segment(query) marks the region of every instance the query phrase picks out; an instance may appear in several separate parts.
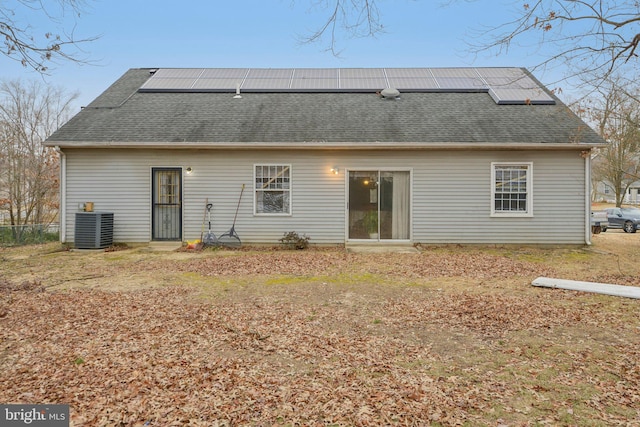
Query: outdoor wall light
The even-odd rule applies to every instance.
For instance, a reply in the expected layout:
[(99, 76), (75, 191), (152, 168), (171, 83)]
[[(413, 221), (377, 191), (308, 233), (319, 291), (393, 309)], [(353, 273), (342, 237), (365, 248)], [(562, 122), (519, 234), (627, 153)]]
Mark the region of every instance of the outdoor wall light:
[(187, 175), (191, 175), (193, 170), (192, 169), (191, 167), (187, 167), (186, 170)]
[(336, 175), (339, 173), (339, 168), (337, 166), (333, 166), (331, 169), (331, 172)]

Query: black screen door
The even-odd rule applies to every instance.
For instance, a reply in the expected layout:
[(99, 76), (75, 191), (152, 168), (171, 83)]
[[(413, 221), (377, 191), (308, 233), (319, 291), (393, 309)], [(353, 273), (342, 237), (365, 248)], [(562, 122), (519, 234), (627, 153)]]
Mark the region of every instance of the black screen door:
[(181, 228), (182, 220), (182, 197), (181, 178), (182, 172), (180, 168), (152, 168), (153, 177), (152, 213), (152, 240), (175, 240), (180, 241), (182, 232)]

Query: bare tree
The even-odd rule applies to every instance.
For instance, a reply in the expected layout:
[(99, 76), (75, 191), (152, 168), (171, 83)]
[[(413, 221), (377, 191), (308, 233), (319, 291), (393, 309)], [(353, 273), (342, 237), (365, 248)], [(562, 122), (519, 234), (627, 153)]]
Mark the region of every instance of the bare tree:
[[(59, 0), (55, 1), (35, 0), (12, 0), (0, 2), (0, 36), (4, 43), (4, 48), (0, 52), (7, 57), (21, 63), (24, 67), (32, 69), (45, 75), (50, 68), (50, 64), (63, 60), (84, 63), (89, 61), (81, 55), (80, 45), (96, 39), (96, 37), (82, 38), (76, 38), (75, 33), (76, 19), (81, 16), (84, 0)], [(35, 14), (43, 15), (50, 23), (52, 28), (48, 30), (34, 28), (30, 22)]]
[(595, 156), (592, 179), (597, 182), (603, 182), (612, 187), (616, 196), (616, 206), (621, 206), (628, 188), (639, 179), (640, 171), (640, 129), (638, 125), (640, 121), (640, 106), (634, 97), (628, 94), (639, 92), (637, 87), (630, 91), (628, 86), (620, 86), (620, 80), (613, 80), (609, 79), (606, 86), (599, 88), (600, 93), (598, 97), (592, 97), (592, 104), (583, 109), (595, 123), (602, 137), (609, 143), (607, 147), (600, 149)]
[[(58, 175), (59, 165), (57, 153), (50, 148), (43, 147), (42, 143), (49, 135), (63, 124), (70, 116), (71, 103), (75, 100), (77, 94), (68, 95), (62, 90), (37, 81), (27, 84), (16, 81), (0, 82), (0, 212), (4, 211), (11, 225), (16, 226), (51, 223), (57, 214), (58, 204)], [(14, 227), (19, 233), (20, 227)]]

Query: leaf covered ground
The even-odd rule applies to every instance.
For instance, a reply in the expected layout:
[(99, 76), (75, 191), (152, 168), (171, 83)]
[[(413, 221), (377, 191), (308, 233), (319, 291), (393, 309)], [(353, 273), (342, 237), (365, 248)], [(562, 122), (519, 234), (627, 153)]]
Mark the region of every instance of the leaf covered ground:
[(489, 425), (498, 426), (545, 425), (640, 425), (640, 300), (530, 287), (531, 279), (541, 276), (600, 281), (638, 286), (637, 236), (611, 233), (600, 235), (592, 248), (425, 247), (417, 254), (352, 254), (336, 248), (301, 251), (256, 250), (153, 253), (140, 248), (104, 253), (58, 252), (54, 245), (0, 250), (0, 403), (69, 403), (74, 426), (195, 426), (236, 425), (269, 426)]

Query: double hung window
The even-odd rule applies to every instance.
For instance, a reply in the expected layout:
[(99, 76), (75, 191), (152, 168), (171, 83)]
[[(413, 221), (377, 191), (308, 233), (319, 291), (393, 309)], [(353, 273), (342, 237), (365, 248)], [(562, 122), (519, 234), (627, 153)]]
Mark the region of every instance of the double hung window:
[(291, 215), (291, 165), (255, 165), (254, 172), (254, 198), (255, 214), (270, 214)]
[(532, 216), (532, 163), (492, 163), (492, 208), (491, 210), (492, 216)]

